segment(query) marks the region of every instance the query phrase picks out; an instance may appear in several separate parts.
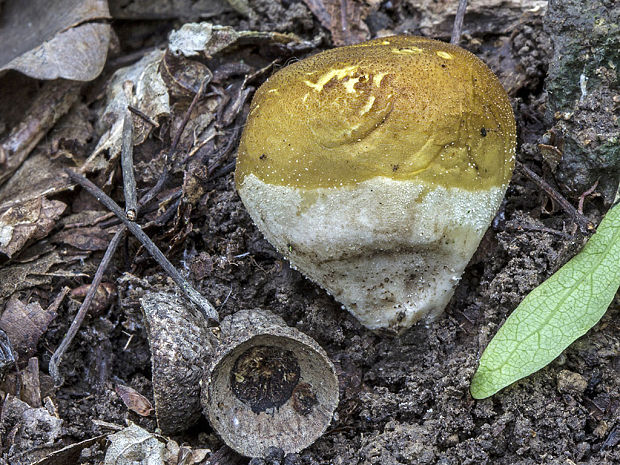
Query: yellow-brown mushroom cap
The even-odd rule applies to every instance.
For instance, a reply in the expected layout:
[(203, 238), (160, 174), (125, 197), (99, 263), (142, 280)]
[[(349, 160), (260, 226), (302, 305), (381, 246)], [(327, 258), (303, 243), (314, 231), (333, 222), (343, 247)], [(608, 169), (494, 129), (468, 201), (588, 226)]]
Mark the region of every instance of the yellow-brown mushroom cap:
[(356, 45), (332, 49), (288, 66), (273, 75), (256, 91), (238, 152), (236, 180), (239, 186), (246, 175), (253, 174), (265, 183), (302, 188), (335, 187), (351, 185), (379, 176), (400, 180), (418, 180), (424, 183), (471, 190), (478, 190), (508, 184), (514, 165), (515, 141), (515, 121), (507, 95), (496, 77), (481, 60), (460, 47), (421, 37), (396, 36), (378, 39)]

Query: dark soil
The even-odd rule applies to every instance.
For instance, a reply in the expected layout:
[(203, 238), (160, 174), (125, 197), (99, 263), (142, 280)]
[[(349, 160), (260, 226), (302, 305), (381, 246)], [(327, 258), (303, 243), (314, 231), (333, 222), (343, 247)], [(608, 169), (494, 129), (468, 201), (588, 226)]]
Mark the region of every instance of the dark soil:
[[(326, 350), (337, 368), (341, 384), (341, 401), (335, 418), (325, 435), (300, 454), (299, 464), (620, 464), (620, 301), (618, 297), (601, 322), (544, 369), (485, 400), (476, 401), (469, 395), (469, 385), (482, 351), (508, 315), (528, 293), (576, 253), (585, 242), (570, 218), (517, 169), (502, 207), (471, 262), (445, 314), (429, 326), (417, 325), (400, 337), (386, 337), (366, 330), (324, 291), (290, 268), (252, 223), (235, 190), (232, 170), (204, 182), (204, 191), (183, 203), (168, 224), (147, 231), (168, 257), (216, 307), (222, 318), (242, 309), (267, 308), (315, 340)], [(78, 298), (66, 299), (35, 351), (41, 367), (42, 397), (50, 395), (64, 424), (59, 442), (68, 444), (109, 432), (101, 421), (124, 426), (127, 418), (153, 432), (157, 426), (154, 416), (142, 417), (128, 410), (115, 391), (115, 384), (128, 385), (152, 400), (150, 352), (138, 300), (146, 291), (165, 290), (174, 292), (174, 285), (132, 237), (120, 249), (104, 280), (113, 284), (115, 294), (88, 318), (60, 367), (66, 383), (54, 391), (47, 376), (50, 357), (66, 332), (79, 306)], [(474, 1), (465, 20), (464, 46), (485, 60), (499, 76), (511, 96), (519, 130), (518, 159), (556, 186), (552, 169), (544, 161), (537, 146), (546, 130), (544, 82), (552, 52), (551, 39), (543, 29), (543, 12), (528, 4)], [(331, 47), (330, 36), (302, 2), (291, 0), (251, 0), (256, 16), (247, 21), (230, 11), (208, 20), (245, 29), (292, 32), (309, 41), (322, 36), (318, 49)], [(408, 32), (448, 40), (453, 16), (444, 13), (446, 2), (434, 2), (392, 1), (382, 3), (366, 20), (371, 35)], [(102, 255), (97, 250), (63, 265), (67, 272), (18, 292), (23, 301), (39, 300), (44, 308), (64, 285), (73, 289), (90, 282)], [(167, 32), (183, 23), (175, 20), (145, 21), (125, 20), (112, 23), (119, 38), (117, 58), (152, 45), (165, 44)], [(161, 163), (161, 150), (169, 148), (171, 135), (188, 105), (180, 102), (170, 123), (136, 150), (138, 187), (149, 187)], [(189, 431), (174, 437), (177, 442), (217, 450), (223, 446), (204, 419)], [(7, 463), (21, 463), (15, 458), (36, 442), (11, 447), (12, 426), (3, 416), (2, 450)], [(65, 214), (103, 209), (78, 190), (59, 195), (70, 206)], [(606, 209), (600, 196), (587, 198), (583, 212), (597, 225)], [(21, 254), (35, 254), (37, 248), (55, 248), (61, 257), (78, 255), (69, 245), (41, 240)], [(104, 444), (84, 449), (80, 463), (103, 464)], [(109, 73), (90, 86), (81, 104), (95, 106)], [(119, 169), (107, 191), (122, 201)], [(175, 172), (169, 188), (183, 184), (183, 172)], [(266, 64), (271, 52), (257, 49)], [(290, 57), (299, 58), (319, 50), (307, 50)], [(221, 60), (235, 62), (240, 56), (232, 54)], [(235, 160), (233, 150), (221, 166)]]

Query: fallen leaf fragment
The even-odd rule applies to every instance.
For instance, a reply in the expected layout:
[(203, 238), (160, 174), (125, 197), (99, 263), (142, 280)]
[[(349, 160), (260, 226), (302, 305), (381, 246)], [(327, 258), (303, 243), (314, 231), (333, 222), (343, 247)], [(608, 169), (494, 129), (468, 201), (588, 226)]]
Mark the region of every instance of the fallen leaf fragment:
[(21, 392), (20, 397), (32, 407), (37, 408), (42, 406), (41, 391), (39, 372), (39, 365), (38, 358), (34, 357), (29, 359), (27, 367), (21, 372)]
[(28, 241), (45, 238), (55, 225), (57, 220), (62, 214), (66, 208), (65, 203), (55, 200), (49, 200), (43, 196), (11, 207), (0, 215), (0, 253), (4, 253), (10, 258), (21, 250)]
[(153, 411), (153, 407), (149, 400), (133, 388), (118, 383), (115, 387), (116, 392), (127, 407), (130, 410), (144, 417), (151, 415)]
[[(4, 429), (13, 440), (9, 452), (9, 463), (31, 463), (31, 461), (20, 460), (19, 456), (30, 455), (36, 448), (52, 445), (61, 437), (63, 420), (53, 416), (45, 407), (35, 408), (31, 407), (25, 402), (8, 393), (3, 404), (0, 420)], [(12, 456), (11, 451), (21, 451), (18, 456)]]
[(135, 424), (131, 425), (119, 432), (109, 436), (110, 445), (107, 450), (104, 461), (104, 465), (134, 465), (138, 463), (146, 465), (165, 465), (166, 452), (165, 451), (165, 444), (152, 434)]
[[(160, 119), (170, 114), (169, 94), (165, 84), (160, 75), (158, 68), (164, 52), (157, 50), (146, 55), (138, 62), (128, 67), (118, 70), (111, 79), (106, 89), (106, 106), (97, 114), (98, 124), (97, 130), (102, 135), (92, 153), (81, 168), (81, 173), (104, 171), (109, 171), (120, 155), (121, 149), (122, 129), (124, 117), (127, 107), (130, 103), (155, 121), (160, 121)], [(141, 118), (134, 117), (134, 145), (139, 145), (144, 142), (154, 127)], [(123, 88), (125, 81), (133, 82), (135, 91), (133, 102), (129, 102)]]
[(55, 80), (45, 84), (28, 109), (24, 118), (19, 124), (12, 129), (8, 137), (0, 142), (0, 185), (6, 182), (11, 176), (22, 164), (38, 143), (62, 116), (67, 113), (80, 94), (81, 84), (69, 81)]
[(108, 231), (95, 226), (93, 227), (77, 228), (64, 230), (53, 236), (53, 242), (65, 244), (80, 250), (91, 251), (101, 251), (106, 250), (109, 243), (113, 235)]
[(8, 336), (14, 349), (21, 358), (35, 351), (40, 337), (47, 329), (56, 316), (55, 310), (44, 310), (37, 301), (27, 304), (23, 303), (15, 294), (7, 303), (4, 311), (0, 319), (0, 327)]
[(233, 45), (246, 41), (255, 42), (269, 42), (286, 44), (301, 41), (296, 35), (273, 32), (245, 31), (236, 31), (233, 27), (216, 25), (206, 22), (200, 23), (189, 23), (184, 25), (178, 30), (172, 31), (169, 38), (169, 50), (174, 54), (181, 54), (187, 57), (194, 57), (202, 54), (206, 57), (210, 57)]
[(62, 262), (62, 260), (56, 251), (42, 256), (33, 261), (23, 263), (0, 267), (0, 299), (3, 299), (18, 291), (51, 282), (51, 277), (44, 274), (49, 271), (52, 266)]
[(110, 18), (106, 0), (56, 0), (51, 8), (48, 0), (8, 0), (3, 9), (3, 26), (0, 32), (0, 41), (3, 45), (0, 49), (0, 72), (13, 69), (35, 78), (50, 80), (60, 78), (81, 81), (91, 81), (99, 75), (104, 66), (111, 34), (110, 25), (100, 21)]

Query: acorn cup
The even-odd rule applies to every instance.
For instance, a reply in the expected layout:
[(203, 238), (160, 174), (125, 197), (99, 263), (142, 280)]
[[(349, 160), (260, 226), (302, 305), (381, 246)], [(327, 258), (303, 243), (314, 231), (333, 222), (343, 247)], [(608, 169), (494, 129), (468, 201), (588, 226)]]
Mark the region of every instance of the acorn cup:
[(164, 434), (173, 434), (187, 429), (197, 422), (201, 415), (200, 398), (200, 385), (205, 368), (213, 353), (212, 335), (203, 317), (195, 307), (177, 295), (161, 292), (159, 293), (148, 293), (140, 300), (151, 353), (153, 395), (158, 426)]
[(153, 394), (158, 425), (164, 434), (178, 433), (195, 424), (200, 416), (201, 408), (213, 428), (227, 445), (241, 454), (250, 457), (264, 457), (269, 447), (277, 447), (288, 453), (298, 452), (310, 445), (324, 433), (338, 404), (338, 381), (334, 367), (324, 350), (310, 337), (287, 325), (282, 319), (265, 310), (243, 310), (225, 318), (220, 327), (208, 328), (205, 320), (193, 306), (175, 295), (166, 293), (149, 293), (140, 300), (151, 351)]
[(338, 404), (338, 381), (334, 367), (324, 350), (310, 337), (293, 328), (287, 326), (281, 318), (263, 310), (247, 310), (238, 312), (224, 319), (221, 324), (221, 341), (204, 377), (202, 393), (203, 410), (211, 424), (225, 442), (240, 454), (251, 457), (263, 457), (271, 445), (280, 448), (286, 453), (296, 453), (309, 446), (324, 433)]

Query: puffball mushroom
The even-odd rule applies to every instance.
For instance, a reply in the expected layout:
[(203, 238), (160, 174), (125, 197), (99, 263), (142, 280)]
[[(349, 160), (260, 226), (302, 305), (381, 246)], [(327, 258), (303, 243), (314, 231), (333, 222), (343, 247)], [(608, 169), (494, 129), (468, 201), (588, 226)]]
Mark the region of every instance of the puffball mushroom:
[(421, 319), (432, 320), (445, 309), (464, 270), (499, 207), (514, 168), (516, 129), (510, 102), (498, 79), (480, 59), (456, 46), (420, 37), (394, 36), (329, 50), (288, 66), (271, 76), (256, 92), (239, 146), (236, 173), (237, 190), (248, 212), (265, 237), (296, 268), (326, 290), (368, 328), (400, 332)]

